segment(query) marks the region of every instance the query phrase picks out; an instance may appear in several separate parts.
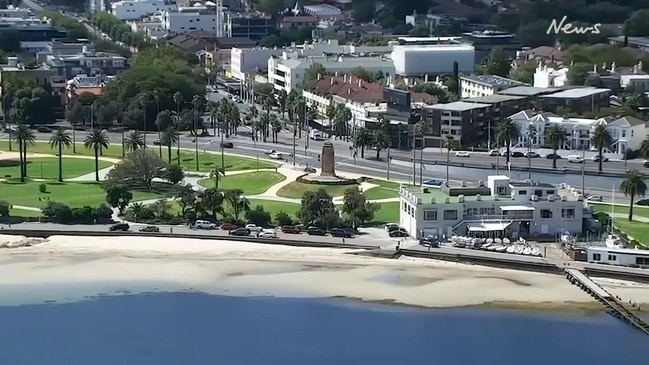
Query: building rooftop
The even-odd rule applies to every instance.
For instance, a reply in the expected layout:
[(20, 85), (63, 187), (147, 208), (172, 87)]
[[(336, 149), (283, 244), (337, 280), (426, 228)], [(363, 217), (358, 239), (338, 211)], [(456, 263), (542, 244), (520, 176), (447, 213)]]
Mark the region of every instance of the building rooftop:
[(509, 95), (524, 96), (536, 96), (540, 95), (553, 93), (561, 89), (555, 88), (544, 88), (528, 86), (516, 86), (514, 87), (505, 89), (499, 92), (499, 94)]
[(494, 95), (489, 95), (481, 97), (477, 97), (462, 99), (464, 101), (472, 103), (481, 103), (492, 104), (505, 102), (510, 101), (523, 100), (527, 98), (524, 96), (503, 95), (499, 94), (492, 94)]
[(495, 75), (470, 75), (466, 76), (461, 76), (460, 79), (465, 79), (477, 83), (484, 85), (495, 87), (521, 86), (526, 84), (518, 81), (502, 77)]
[(488, 108), (492, 106), (489, 104), (485, 104), (469, 102), (459, 101), (450, 103), (433, 105), (428, 107), (430, 109), (450, 111), (459, 111), (459, 112), (483, 108)]
[(381, 84), (369, 83), (350, 75), (345, 75), (340, 77), (330, 76), (325, 76), (315, 82), (315, 83), (310, 89), (311, 92), (317, 95), (329, 97), (337, 96), (347, 100), (359, 103), (374, 102), (379, 102), (383, 101), (383, 94), (384, 88)]
[[(628, 37), (628, 44), (633, 44), (642, 46), (649, 47), (649, 38), (645, 37)], [(615, 37), (611, 37), (607, 39), (612, 40), (619, 42), (624, 42), (624, 36), (619, 36)]]
[(596, 95), (602, 93), (611, 92), (611, 89), (597, 88), (574, 88), (547, 95), (543, 95), (539, 97), (546, 98), (552, 98), (573, 99), (586, 97)]
[(644, 256), (649, 257), (649, 250), (636, 249), (626, 248), (617, 248), (605, 247), (593, 246), (586, 249), (610, 253), (624, 254), (628, 254), (640, 256)]
[(318, 16), (336, 16), (341, 14), (342, 12), (341, 10), (333, 6), (326, 4), (320, 4), (318, 5), (311, 5), (303, 6), (303, 9), (308, 12), (312, 13)]
[(525, 181), (510, 181), (510, 185), (514, 187), (536, 187), (546, 189), (558, 189), (558, 187), (552, 184), (548, 183), (533, 182)]

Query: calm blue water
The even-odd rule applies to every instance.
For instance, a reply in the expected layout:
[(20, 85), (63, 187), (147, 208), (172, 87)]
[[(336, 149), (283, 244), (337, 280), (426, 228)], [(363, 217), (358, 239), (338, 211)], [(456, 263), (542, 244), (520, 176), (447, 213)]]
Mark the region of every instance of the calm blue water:
[(199, 293), (154, 293), (150, 294), (100, 297), (92, 300), (66, 304), (45, 304), (0, 307), (0, 364), (15, 365), (64, 365), (153, 364), (157, 365), (234, 364), (322, 365), (339, 364), (427, 364), (462, 365), (491, 364), (507, 365), (560, 364), (626, 364), (645, 363), (649, 353), (649, 338), (605, 314), (598, 316), (547, 315), (488, 310), (426, 310), (331, 299), (292, 299), (213, 296)]

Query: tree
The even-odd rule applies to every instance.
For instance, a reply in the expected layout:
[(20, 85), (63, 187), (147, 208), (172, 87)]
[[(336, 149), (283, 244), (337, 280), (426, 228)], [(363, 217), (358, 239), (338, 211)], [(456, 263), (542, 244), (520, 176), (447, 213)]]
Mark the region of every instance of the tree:
[(550, 25), (550, 21), (540, 19), (535, 21), (523, 24), (519, 27), (516, 34), (523, 44), (532, 48), (535, 48), (541, 46), (550, 46), (554, 45), (556, 34), (547, 34), (547, 30)]
[(286, 9), (286, 5), (284, 0), (261, 0), (256, 3), (255, 9), (259, 11), (272, 16), (276, 15), (280, 13)]
[(337, 131), (338, 127), (334, 125), (334, 119), (336, 115), (337, 111), (337, 105), (332, 101), (334, 100), (330, 100), (329, 105), (327, 105), (325, 112), (325, 114), (328, 120), (329, 120), (329, 124), (330, 128)]
[(640, 150), (640, 151), (643, 157), (644, 156), (645, 158), (649, 158), (649, 138), (644, 140), (643, 141), (641, 145)]
[(649, 36), (649, 9), (643, 9), (635, 12), (625, 21), (624, 26), (624, 34), (627, 36), (631, 36), (644, 37)]
[(389, 137), (386, 131), (384, 130), (376, 130), (373, 134), (372, 141), (372, 145), (376, 150), (376, 159), (380, 159), (380, 153), (381, 151), (389, 146)]
[(109, 144), (109, 139), (105, 132), (101, 130), (94, 130), (85, 138), (84, 143), (85, 148), (90, 149), (94, 149), (95, 169), (95, 181), (99, 182), (99, 152), (101, 149), (108, 148)]
[(62, 128), (60, 128), (53, 132), (50, 138), (49, 142), (51, 149), (58, 148), (58, 171), (59, 169), (58, 178), (58, 182), (63, 182), (62, 165), (62, 159), (63, 149), (64, 145), (67, 149), (72, 143), (71, 135), (67, 131)]
[(208, 213), (213, 219), (217, 220), (217, 214), (223, 214), (223, 209), (224, 195), (221, 191), (212, 188), (208, 188), (199, 193), (197, 197), (199, 207), (201, 211)]
[(317, 80), (319, 75), (321, 77), (326, 74), (326, 70), (323, 65), (317, 62), (313, 62), (306, 71), (305, 76), (304, 75), (305, 81), (308, 81)]
[(519, 137), (520, 133), (518, 126), (515, 122), (508, 118), (503, 120), (498, 124), (497, 141), (499, 145), (504, 145), (506, 148), (506, 161), (508, 165), (510, 161), (510, 153), (512, 141)]
[(360, 66), (358, 66), (351, 70), (351, 75), (352, 75), (366, 82), (373, 82), (374, 80), (374, 75), (370, 72)]
[(308, 191), (304, 193), (301, 199), (301, 207), (298, 212), (298, 216), (301, 222), (305, 225), (314, 225), (328, 230), (329, 228), (337, 226), (340, 218), (337, 209), (333, 203), (333, 198), (322, 188), (317, 191)]
[(237, 189), (232, 190), (226, 190), (224, 193), (224, 199), (228, 204), (231, 210), (235, 220), (238, 221), (241, 213), (250, 210), (250, 204), (248, 200), (243, 196), (243, 190)]
[(152, 181), (156, 178), (163, 178), (165, 169), (168, 164), (157, 156), (156, 154), (145, 149), (138, 149), (127, 156), (109, 172), (107, 179), (109, 185), (124, 185), (128, 187), (146, 187), (150, 192), (152, 189)]
[(35, 136), (33, 131), (29, 129), (27, 125), (20, 123), (14, 132), (12, 132), (14, 140), (19, 144), (19, 148), (21, 171), (21, 182), (24, 183), (27, 176), (27, 144), (32, 145), (35, 140)]
[(554, 124), (550, 129), (547, 136), (549, 143), (553, 150), (553, 169), (557, 168), (556, 162), (557, 158), (557, 151), (564, 141), (566, 137), (566, 133), (564, 128), (559, 124)]
[(446, 103), (449, 101), (449, 97), (447, 91), (441, 88), (437, 85), (433, 83), (425, 83), (416, 85), (412, 89), (412, 91), (426, 93), (430, 95), (437, 96), (439, 103)]
[(172, 146), (178, 142), (179, 134), (175, 127), (170, 124), (161, 134), (159, 142), (161, 146), (163, 145), (167, 147), (168, 163), (171, 163), (172, 150)]
[(495, 75), (503, 77), (508, 77), (511, 68), (511, 64), (506, 54), (502, 48), (495, 48), (490, 54), (483, 68), (483, 74)]
[(353, 9), (352, 17), (356, 23), (371, 23), (375, 16), (375, 8), (376, 4), (370, 0), (363, 0), (361, 1), (357, 1), (352, 4), (352, 11)]
[(288, 95), (284, 89), (281, 89), (277, 94), (276, 96), (281, 113), (283, 118), (286, 112)]
[(446, 183), (448, 187), (450, 183), (449, 177), (450, 178), (449, 172), (450, 160), (450, 153), (453, 149), (457, 148), (457, 142), (452, 135), (448, 134), (447, 133), (444, 143), (443, 147), (446, 149), (447, 153), (446, 174)]
[(9, 217), (10, 215), (11, 205), (6, 201), (0, 201), (0, 217)]
[(628, 174), (625, 179), (621, 184), (620, 188), (623, 194), (630, 197), (630, 203), (628, 220), (632, 222), (633, 216), (633, 209), (636, 196), (644, 197), (647, 191), (647, 186), (644, 180), (644, 176), (637, 170), (631, 170)]
[(597, 148), (598, 152), (599, 161), (598, 162), (598, 171), (602, 173), (603, 153), (603, 149), (611, 146), (613, 140), (609, 132), (604, 125), (601, 124), (596, 127), (591, 136), (591, 141), (594, 147)]
[(275, 222), (277, 226), (292, 225), (293, 223), (293, 218), (287, 213), (282, 210), (281, 210), (275, 214)]
[(144, 140), (142, 134), (137, 131), (133, 131), (125, 138), (124, 142), (126, 150), (129, 151), (133, 152), (144, 147)]
[(255, 225), (261, 227), (267, 227), (271, 221), (271, 217), (269, 213), (265, 211), (263, 205), (258, 205), (253, 209), (249, 210), (245, 212), (245, 217), (247, 222)]
[(169, 195), (174, 198), (179, 205), (181, 209), (181, 216), (185, 217), (188, 211), (188, 210), (192, 209), (197, 201), (197, 193), (191, 184), (179, 184), (174, 186)]
[(351, 111), (346, 105), (342, 104), (337, 104), (335, 109), (334, 120), (334, 127), (338, 136), (342, 136), (349, 137), (349, 123), (353, 117)]
[(122, 186), (114, 186), (110, 187), (106, 187), (106, 201), (110, 206), (119, 210), (120, 217), (124, 212), (125, 209), (129, 204), (133, 197), (133, 195), (126, 187)]
[(215, 184), (215, 188), (218, 189), (220, 180), (225, 176), (225, 170), (220, 166), (214, 165), (212, 170), (210, 171), (209, 178), (214, 180)]
[(567, 76), (567, 80), (570, 85), (584, 85), (587, 76), (589, 72), (593, 70), (593, 65), (588, 63), (578, 62), (580, 63), (574, 63), (569, 69)]
[(52, 96), (40, 86), (28, 87), (17, 90), (12, 96), (10, 114), (13, 120), (30, 125), (46, 123), (52, 120), (53, 114)]
[(375, 212), (380, 208), (380, 204), (368, 202), (365, 195), (358, 187), (346, 189), (343, 198), (343, 203), (342, 212), (346, 214), (355, 227), (363, 224), (363, 223), (371, 221), (374, 217)]
[(359, 146), (361, 149), (361, 158), (364, 158), (364, 152), (365, 148), (371, 146), (373, 138), (372, 134), (368, 129), (364, 128), (360, 128), (357, 132), (356, 136), (355, 145), (358, 149)]
[(179, 165), (172, 165), (170, 164), (164, 168), (164, 177), (170, 184), (175, 185), (183, 181), (185, 177), (184, 169)]

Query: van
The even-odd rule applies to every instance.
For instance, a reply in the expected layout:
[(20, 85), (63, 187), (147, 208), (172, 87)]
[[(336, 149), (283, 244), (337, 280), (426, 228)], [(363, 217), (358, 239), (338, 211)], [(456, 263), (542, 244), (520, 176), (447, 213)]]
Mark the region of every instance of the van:
[(198, 220), (194, 222), (193, 228), (198, 229), (216, 229), (216, 224), (212, 222), (203, 220)]
[(567, 159), (569, 163), (582, 163), (583, 161), (582, 157), (578, 155), (569, 155)]

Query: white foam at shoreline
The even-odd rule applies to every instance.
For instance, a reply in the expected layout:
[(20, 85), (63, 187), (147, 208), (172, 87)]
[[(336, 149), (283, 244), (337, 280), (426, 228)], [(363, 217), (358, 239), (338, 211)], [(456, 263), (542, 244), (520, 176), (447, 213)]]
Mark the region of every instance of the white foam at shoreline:
[[(52, 236), (46, 242), (27, 247), (0, 250), (0, 293), (10, 285), (41, 285), (62, 286), (77, 285), (89, 288), (107, 283), (128, 288), (155, 286), (162, 288), (191, 288), (213, 294), (244, 295), (267, 295), (313, 297), (347, 296), (369, 300), (392, 300), (408, 304), (436, 307), (447, 307), (482, 304), (486, 302), (591, 302), (592, 298), (571, 284), (562, 276), (419, 259), (392, 260), (344, 254), (356, 250), (321, 248), (312, 248), (213, 240), (179, 239), (139, 237), (84, 237)], [(642, 303), (649, 303), (649, 286), (625, 286), (615, 283), (614, 288), (606, 288), (614, 294)], [(17, 242), (22, 237), (0, 236), (0, 242)]]

